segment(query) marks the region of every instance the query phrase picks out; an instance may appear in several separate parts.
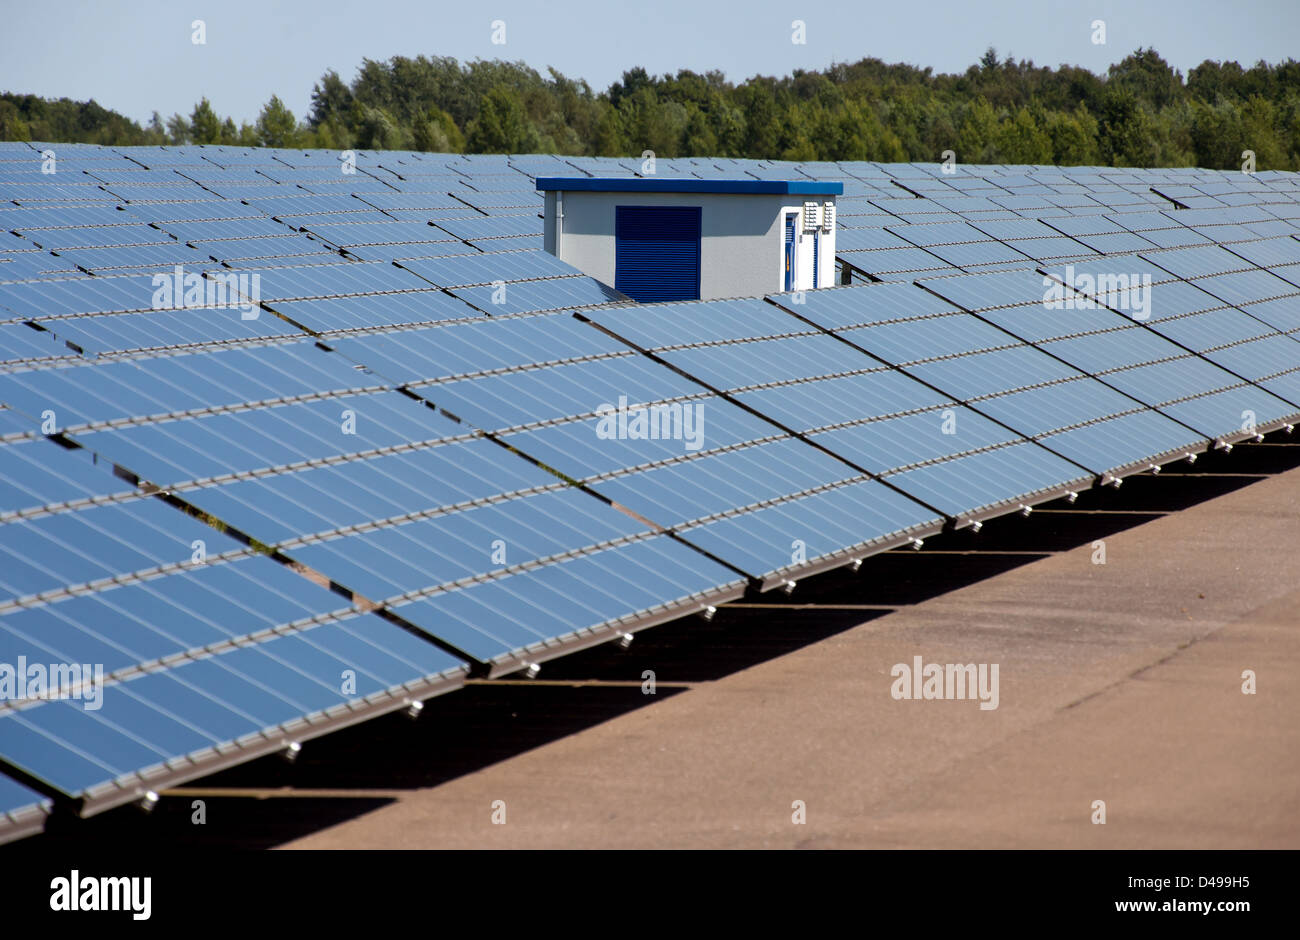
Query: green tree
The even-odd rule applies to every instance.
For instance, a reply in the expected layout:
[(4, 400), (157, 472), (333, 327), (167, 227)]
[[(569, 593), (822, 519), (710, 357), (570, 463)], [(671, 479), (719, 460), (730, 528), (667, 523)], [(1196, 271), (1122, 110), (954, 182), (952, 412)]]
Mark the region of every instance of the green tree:
[(278, 148), (291, 148), (297, 145), (297, 121), (292, 112), (276, 95), (272, 95), (261, 111), (255, 126), (256, 136), (260, 146)]
[(1151, 119), (1130, 90), (1108, 89), (1103, 99), (1098, 132), (1100, 157), (1105, 164), (1113, 166), (1149, 167), (1156, 165), (1156, 151)]
[(1109, 68), (1108, 87), (1131, 92), (1138, 101), (1155, 109), (1166, 107), (1182, 97), (1183, 91), (1181, 75), (1175, 70), (1153, 49), (1139, 50)]
[(353, 146), (358, 148), (380, 150), (406, 149), (410, 144), (409, 138), (398, 123), (386, 109), (364, 105), (359, 101), (354, 101), (351, 121)]
[(596, 125), (595, 136), (592, 147), (594, 154), (601, 156), (621, 156), (630, 152), (622, 132), (619, 111), (608, 103), (603, 109)]
[(195, 107), (189, 119), (189, 135), (192, 142), (198, 144), (217, 144), (222, 142), (222, 122), (211, 106), (207, 98), (203, 97)]
[(1098, 123), (1082, 103), (1072, 113), (1053, 112), (1048, 118), (1047, 133), (1052, 146), (1051, 162), (1057, 165), (1095, 165), (1100, 161), (1097, 141)]
[(1241, 161), (1240, 153), (1247, 147), (1238, 106), (1228, 99), (1221, 98), (1213, 106), (1200, 101), (1193, 103), (1191, 133), (1195, 159), (1198, 165), (1209, 168), (1221, 169), (1239, 166)]
[(622, 155), (653, 149), (657, 154), (726, 157), (932, 161), (951, 148), (963, 163), (1022, 161), (1094, 164), (1238, 167), (1243, 149), (1253, 149), (1262, 168), (1300, 166), (1300, 62), (1241, 64), (1206, 60), (1183, 77), (1152, 49), (1139, 49), (1100, 75), (1077, 66), (1043, 67), (990, 49), (972, 66), (953, 75), (873, 58), (775, 77), (759, 75), (735, 84), (718, 71), (654, 75), (641, 67), (630, 68), (602, 93), (551, 68), (543, 74), (522, 62), (417, 56), (363, 61), (351, 82), (328, 70), (314, 86), (307, 121), (301, 125), (274, 95), (251, 126), (219, 117), (204, 98), (189, 116), (156, 117), (144, 127), (96, 103), (0, 92), (0, 136), (119, 145), (199, 142), (346, 149), (355, 147)]
[(719, 145), (707, 115), (695, 103), (686, 107), (687, 114), (686, 125), (683, 133), (682, 154), (688, 156), (716, 156), (719, 152)]
[(776, 105), (774, 83), (771, 79), (754, 79), (738, 90), (738, 105), (744, 117), (745, 127), (741, 144), (741, 152), (750, 158), (768, 159), (775, 158), (780, 154), (782, 133), (781, 114)]
[(956, 146), (953, 147), (958, 159), (966, 163), (982, 163), (997, 162), (997, 146), (999, 131), (998, 119), (991, 105), (983, 96), (979, 96), (967, 107), (958, 129)]
[(536, 136), (517, 98), (502, 84), (493, 87), (483, 99), (478, 116), (471, 125), (467, 139), (467, 147), (471, 152), (488, 153), (525, 153), (533, 150)]
[(31, 141), (30, 129), (27, 123), (23, 118), (18, 108), (12, 101), (0, 99), (0, 140), (15, 141)]
[(1021, 107), (1009, 119), (1001, 123), (994, 135), (996, 151), (1004, 162), (1023, 164), (1050, 164), (1053, 158), (1052, 142), (1046, 130), (1029, 110)]
[[(1253, 94), (1240, 109), (1240, 120), (1243, 149), (1254, 150), (1257, 169), (1283, 169), (1292, 164), (1288, 159), (1282, 137), (1278, 132), (1278, 110), (1269, 99)], [(1236, 166), (1241, 164), (1241, 155), (1239, 151)]]
[(413, 128), (413, 145), (416, 150), (443, 153), (459, 153), (465, 150), (465, 139), (449, 114), (438, 108), (432, 108), (424, 115), (418, 118)]
[(353, 93), (334, 70), (330, 70), (322, 77), (321, 81), (314, 86), (312, 96), (312, 108), (309, 120), (310, 126), (314, 129), (320, 125), (332, 120), (336, 122), (344, 121), (351, 112), (353, 101)]
[(192, 138), (191, 128), (188, 120), (179, 113), (175, 113), (166, 122), (168, 142), (173, 145), (179, 145), (189, 143)]

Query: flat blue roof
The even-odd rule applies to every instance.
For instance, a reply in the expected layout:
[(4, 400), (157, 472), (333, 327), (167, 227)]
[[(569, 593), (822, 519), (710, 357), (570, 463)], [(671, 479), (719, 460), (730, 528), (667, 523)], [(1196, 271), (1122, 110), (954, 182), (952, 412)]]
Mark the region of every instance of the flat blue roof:
[(841, 195), (844, 191), (842, 182), (814, 180), (699, 179), (693, 178), (638, 178), (538, 177), (535, 188), (539, 191), (637, 192), (671, 193), (778, 194), (807, 195)]

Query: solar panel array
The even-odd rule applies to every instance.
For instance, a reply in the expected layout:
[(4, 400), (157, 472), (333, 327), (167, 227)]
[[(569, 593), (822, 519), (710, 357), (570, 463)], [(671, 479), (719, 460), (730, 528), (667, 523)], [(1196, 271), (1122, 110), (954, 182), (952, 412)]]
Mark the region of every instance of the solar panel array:
[(458, 688), (467, 678), (533, 670), (544, 660), (795, 581), (821, 570), (1154, 468), (1295, 423), (1300, 411), (1300, 179), (1295, 174), (1095, 168), (774, 162), (693, 158), (659, 161), (660, 176), (838, 179), (838, 287), (798, 294), (642, 306), (544, 252), (538, 176), (636, 176), (640, 162), (601, 158), (254, 150), (226, 147), (132, 148), (0, 143), (0, 809), (0, 841), (36, 832), (58, 806), (89, 814)]

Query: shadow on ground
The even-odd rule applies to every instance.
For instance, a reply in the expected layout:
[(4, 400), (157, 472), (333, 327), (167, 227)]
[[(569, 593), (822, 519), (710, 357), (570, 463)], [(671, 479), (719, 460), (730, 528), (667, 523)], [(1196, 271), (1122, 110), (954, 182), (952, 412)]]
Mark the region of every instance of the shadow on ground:
[[(967, 530), (929, 538), (920, 552), (902, 548), (867, 559), (857, 572), (845, 567), (802, 581), (790, 596), (777, 591), (746, 599), (746, 603), (780, 605), (725, 607), (710, 622), (694, 616), (641, 632), (628, 650), (611, 643), (544, 664), (539, 681), (482, 682), (426, 703), (418, 720), (396, 713), (305, 743), (296, 763), (269, 756), (187, 785), (185, 795), (164, 795), (150, 815), (131, 805), (84, 820), (56, 811), (42, 836), (12, 844), (8, 851), (55, 850), (120, 839), (137, 848), (214, 847), (268, 848), (301, 837), (379, 808), (403, 791), (434, 786), (689, 690), (689, 684), (712, 681), (783, 655), (888, 613), (893, 607), (917, 603), (1058, 552), (1077, 547), (1300, 466), (1300, 445), (1278, 435), (1262, 444), (1237, 445), (1230, 454), (1216, 452), (1152, 475), (1127, 478), (1121, 487), (1088, 490), (1072, 505), (1062, 499), (1039, 507), (1027, 518), (1015, 514), (988, 522), (978, 534)], [(643, 670), (655, 670), (656, 695), (642, 694)], [(206, 803), (207, 824), (192, 824), (194, 798)], [(215, 791), (237, 788), (241, 795), (222, 796)]]

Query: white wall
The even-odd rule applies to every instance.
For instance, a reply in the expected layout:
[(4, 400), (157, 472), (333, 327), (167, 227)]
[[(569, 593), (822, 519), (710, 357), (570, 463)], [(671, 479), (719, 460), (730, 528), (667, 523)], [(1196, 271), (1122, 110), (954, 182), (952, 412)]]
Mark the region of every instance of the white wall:
[[(701, 206), (701, 299), (753, 296), (783, 290), (783, 221), (785, 210), (798, 212), (803, 204), (799, 196), (759, 194), (690, 194), (569, 191), (562, 194), (563, 219), (556, 251), (555, 191), (546, 192), (544, 248), (593, 277), (613, 286), (615, 282), (615, 206)], [(796, 271), (800, 289), (811, 289), (813, 237), (798, 228)], [(834, 232), (822, 235), (822, 261), (818, 286), (831, 286), (834, 272)], [(816, 197), (820, 203), (829, 197)]]

